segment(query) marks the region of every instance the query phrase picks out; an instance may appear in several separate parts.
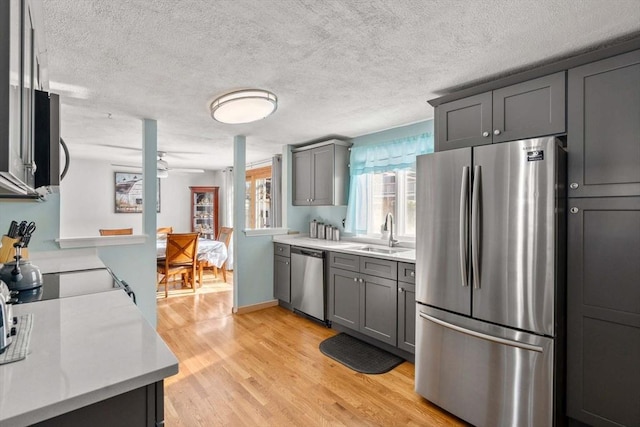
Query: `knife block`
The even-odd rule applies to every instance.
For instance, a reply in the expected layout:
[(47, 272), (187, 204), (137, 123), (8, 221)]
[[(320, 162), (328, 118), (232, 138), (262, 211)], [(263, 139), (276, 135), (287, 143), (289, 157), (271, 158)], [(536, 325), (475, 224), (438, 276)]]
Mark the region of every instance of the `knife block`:
[[(1, 241), (2, 246), (0, 248), (0, 263), (5, 263), (15, 261), (15, 249), (13, 245), (21, 240), (18, 238), (11, 238), (3, 234)], [(26, 248), (22, 248), (22, 259), (24, 260), (28, 259), (28, 251)]]

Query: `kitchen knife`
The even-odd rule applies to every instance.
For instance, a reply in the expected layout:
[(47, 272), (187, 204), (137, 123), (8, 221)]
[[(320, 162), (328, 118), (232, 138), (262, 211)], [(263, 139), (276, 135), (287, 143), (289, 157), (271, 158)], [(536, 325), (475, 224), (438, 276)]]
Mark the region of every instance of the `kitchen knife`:
[(11, 221), (10, 227), (8, 232), (7, 235), (8, 237), (12, 238), (16, 238), (18, 229), (18, 223), (15, 221)]
[(29, 242), (31, 238), (31, 234), (27, 234), (21, 238), (21, 243), (23, 243), (23, 247), (26, 248), (28, 247)]
[(17, 238), (18, 236), (22, 237), (23, 236), (27, 226), (27, 221), (23, 221), (19, 224), (17, 232), (14, 238)]

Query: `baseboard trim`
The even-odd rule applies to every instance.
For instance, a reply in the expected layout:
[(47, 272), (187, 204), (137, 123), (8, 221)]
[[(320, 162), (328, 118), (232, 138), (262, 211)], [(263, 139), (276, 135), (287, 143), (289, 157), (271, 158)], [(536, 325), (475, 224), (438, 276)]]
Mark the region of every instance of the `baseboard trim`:
[(278, 300), (269, 301), (250, 305), (239, 307), (233, 307), (233, 314), (244, 314), (264, 309), (278, 305)]

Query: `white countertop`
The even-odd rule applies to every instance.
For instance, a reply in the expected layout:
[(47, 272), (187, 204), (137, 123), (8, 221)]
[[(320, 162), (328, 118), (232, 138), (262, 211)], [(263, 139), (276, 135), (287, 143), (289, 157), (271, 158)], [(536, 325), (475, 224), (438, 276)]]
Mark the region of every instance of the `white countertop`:
[(34, 265), (38, 267), (42, 274), (58, 272), (63, 272), (102, 268), (106, 268), (101, 259), (97, 255), (95, 250), (67, 250), (65, 251), (35, 252), (30, 252), (29, 260)]
[(415, 248), (404, 247), (400, 246), (393, 249), (401, 249), (401, 252), (386, 254), (367, 251), (359, 249), (366, 246), (373, 247), (377, 247), (381, 249), (389, 249), (382, 240), (378, 243), (372, 244), (370, 240), (363, 241), (351, 240), (345, 240), (337, 241), (311, 238), (306, 235), (278, 235), (273, 237), (274, 242), (287, 244), (295, 246), (339, 252), (398, 261), (411, 263), (415, 263), (416, 255)]
[(14, 315), (33, 313), (33, 326), (29, 353), (25, 359), (0, 366), (0, 426), (5, 427), (29, 425), (161, 380), (178, 373), (178, 360), (124, 292), (113, 291), (18, 305), (14, 306)]

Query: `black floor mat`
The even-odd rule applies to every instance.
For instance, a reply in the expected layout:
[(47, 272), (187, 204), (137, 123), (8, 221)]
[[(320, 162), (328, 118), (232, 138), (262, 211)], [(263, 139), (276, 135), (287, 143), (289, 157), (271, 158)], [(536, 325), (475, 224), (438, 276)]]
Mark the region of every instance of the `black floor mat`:
[(344, 333), (341, 333), (321, 342), (319, 348), (321, 352), (331, 358), (356, 371), (367, 374), (381, 374), (389, 371), (403, 362), (402, 358), (364, 342)]

